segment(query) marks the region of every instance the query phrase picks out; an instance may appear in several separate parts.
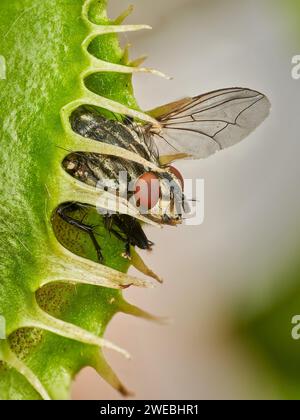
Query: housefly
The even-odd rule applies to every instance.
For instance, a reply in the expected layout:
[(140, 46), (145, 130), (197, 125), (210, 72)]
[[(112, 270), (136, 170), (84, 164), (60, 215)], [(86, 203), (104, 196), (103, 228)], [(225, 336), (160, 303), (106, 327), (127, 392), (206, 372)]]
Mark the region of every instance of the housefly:
[[(95, 108), (83, 106), (74, 111), (70, 120), (73, 131), (83, 137), (122, 148), (133, 152), (163, 170), (158, 173), (139, 163), (123, 158), (92, 153), (71, 153), (65, 158), (63, 165), (66, 171), (77, 180), (94, 187), (103, 179), (110, 179), (117, 184), (120, 172), (127, 172), (127, 182), (135, 186), (131, 192), (131, 196), (136, 197), (137, 204), (145, 210), (146, 218), (163, 225), (176, 225), (182, 223), (183, 216), (188, 205), (184, 196), (184, 181), (182, 175), (172, 164), (177, 159), (202, 159), (237, 143), (249, 135), (269, 115), (270, 103), (266, 96), (254, 90), (242, 88), (229, 88), (215, 91), (191, 98), (187, 98), (156, 108), (149, 113), (158, 124), (142, 123), (126, 116), (121, 121), (116, 117), (107, 119)], [(126, 214), (117, 213), (104, 216), (106, 228), (124, 242), (126, 247), (126, 255), (130, 256), (130, 246), (136, 246), (142, 249), (151, 249), (153, 244), (147, 238), (138, 220)], [(68, 223), (89, 234), (94, 245), (101, 263), (103, 259), (100, 246), (91, 227), (69, 216), (67, 210), (83, 204), (66, 203), (57, 210), (60, 217)], [(149, 187), (145, 193), (142, 185)]]

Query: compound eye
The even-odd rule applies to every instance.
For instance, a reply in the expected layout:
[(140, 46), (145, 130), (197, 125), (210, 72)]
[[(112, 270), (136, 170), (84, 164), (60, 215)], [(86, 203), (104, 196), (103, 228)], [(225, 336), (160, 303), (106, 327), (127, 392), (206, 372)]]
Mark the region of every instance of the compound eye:
[(176, 177), (180, 184), (182, 188), (183, 191), (184, 189), (184, 180), (182, 175), (181, 174), (178, 169), (172, 166), (168, 166), (167, 168), (169, 172), (173, 174)]
[(136, 201), (136, 205), (140, 208), (145, 210), (149, 210), (156, 206), (161, 196), (160, 182), (158, 177), (152, 172), (147, 172), (140, 176), (137, 181), (135, 185), (134, 194)]

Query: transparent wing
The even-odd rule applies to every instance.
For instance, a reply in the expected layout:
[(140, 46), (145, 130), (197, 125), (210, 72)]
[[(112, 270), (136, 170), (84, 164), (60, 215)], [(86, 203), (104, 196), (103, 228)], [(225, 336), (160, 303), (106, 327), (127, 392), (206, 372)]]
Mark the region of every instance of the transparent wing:
[(170, 156), (183, 154), (189, 158), (205, 158), (221, 150), (234, 145), (250, 134), (269, 114), (271, 105), (266, 96), (256, 91), (243, 88), (230, 88), (216, 91), (193, 98), (188, 98), (163, 106), (152, 111), (149, 113), (159, 121), (163, 129), (162, 133), (154, 135), (161, 155), (166, 155)]

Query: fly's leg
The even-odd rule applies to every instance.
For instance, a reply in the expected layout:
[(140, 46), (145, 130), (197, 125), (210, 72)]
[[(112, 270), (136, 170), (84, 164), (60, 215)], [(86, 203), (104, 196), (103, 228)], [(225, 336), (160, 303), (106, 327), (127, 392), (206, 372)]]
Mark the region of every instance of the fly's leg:
[(130, 260), (131, 258), (131, 254), (130, 243), (128, 240), (126, 243), (124, 257)]
[(113, 223), (114, 221), (112, 217), (107, 217), (105, 220), (105, 225), (109, 232), (111, 233), (117, 238), (125, 243), (125, 252), (121, 255), (125, 258), (130, 260), (131, 258), (131, 252), (130, 248), (131, 244), (131, 240), (129, 236), (126, 235), (126, 237), (122, 236), (122, 234), (117, 231), (117, 230), (113, 228)]
[(112, 228), (111, 230), (110, 228), (110, 232), (114, 234), (117, 238), (124, 242), (125, 242), (125, 252), (121, 255), (125, 258), (130, 260), (131, 258), (131, 249), (130, 251), (131, 242), (129, 237), (125, 238), (119, 233), (119, 232)]
[(80, 206), (74, 207), (77, 205), (76, 204), (72, 205), (62, 206), (58, 208), (57, 213), (61, 218), (63, 220), (70, 225), (75, 227), (79, 229), (79, 230), (88, 234), (93, 244), (97, 254), (98, 261), (102, 264), (104, 260), (102, 253), (101, 248), (96, 238), (93, 227), (83, 223), (83, 221), (79, 221), (73, 218), (67, 214), (67, 210), (80, 208)]
[(120, 219), (120, 216), (116, 221), (117, 226), (122, 230), (122, 226), (126, 231), (127, 236), (130, 240), (130, 244), (137, 246), (141, 249), (146, 250), (151, 250), (151, 249), (154, 244), (153, 242), (148, 239), (139, 222), (134, 219), (135, 218), (129, 217), (124, 217), (122, 218), (122, 215)]

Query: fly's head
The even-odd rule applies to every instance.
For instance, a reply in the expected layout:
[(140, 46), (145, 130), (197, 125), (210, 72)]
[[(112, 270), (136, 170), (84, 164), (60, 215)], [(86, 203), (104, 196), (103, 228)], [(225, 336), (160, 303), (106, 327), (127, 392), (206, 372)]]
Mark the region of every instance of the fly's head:
[(152, 171), (143, 173), (136, 181), (134, 191), (135, 202), (141, 213), (150, 219), (160, 224), (175, 226), (182, 223), (182, 219), (183, 215), (186, 210), (186, 206), (184, 194), (184, 181), (180, 172), (174, 166), (166, 166), (162, 169), (166, 171), (157, 173)]

